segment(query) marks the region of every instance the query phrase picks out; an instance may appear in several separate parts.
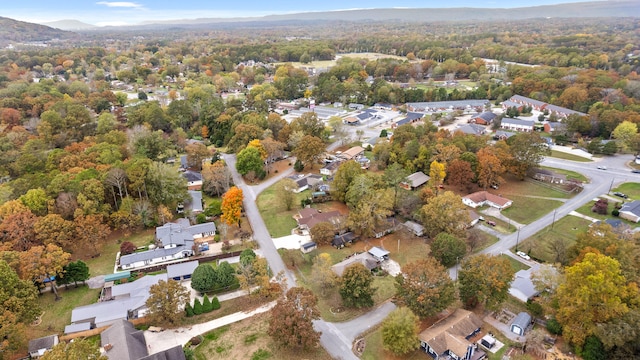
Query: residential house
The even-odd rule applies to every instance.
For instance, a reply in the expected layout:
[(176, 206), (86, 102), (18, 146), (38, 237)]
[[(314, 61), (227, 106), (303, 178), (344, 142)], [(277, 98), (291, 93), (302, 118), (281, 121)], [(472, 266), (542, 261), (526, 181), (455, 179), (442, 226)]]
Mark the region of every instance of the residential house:
[(306, 175), (296, 175), (290, 176), (288, 177), (294, 181), (298, 187), (292, 191), (298, 193), (314, 187), (323, 181), (323, 176), (315, 174), (308, 174)]
[(184, 171), (184, 170), (188, 169), (189, 166), (188, 165), (187, 157), (186, 155), (182, 155), (181, 157), (180, 155), (180, 170)]
[(189, 170), (187, 170), (182, 173), (182, 176), (186, 179), (187, 183), (187, 186), (188, 190), (200, 190), (202, 189), (203, 181), (201, 173), (195, 171)]
[(345, 160), (353, 160), (357, 159), (364, 154), (365, 149), (360, 146), (355, 146), (341, 153), (339, 156)]
[(383, 223), (377, 226), (373, 229), (375, 238), (380, 238), (395, 231), (401, 224), (396, 218), (392, 217), (388, 217)]
[(584, 116), (588, 114), (586, 114), (581, 112), (566, 108), (550, 104), (547, 104), (545, 108), (550, 114), (555, 114), (558, 118), (562, 118), (566, 119), (569, 115), (577, 114), (576, 115)]
[(344, 232), (346, 233), (335, 235), (331, 245), (339, 249), (343, 248), (344, 247), (348, 244), (352, 243), (357, 239), (356, 235), (352, 232)]
[(360, 121), (358, 122), (363, 122), (369, 120), (373, 118), (375, 118), (377, 111), (373, 109), (365, 109), (367, 110), (363, 110), (360, 114), (356, 115), (356, 118)]
[(58, 335), (53, 335), (30, 340), (28, 344), (28, 349), (30, 358), (35, 359), (43, 356), (46, 352), (50, 350), (59, 343)]
[(532, 132), (534, 129), (535, 121), (531, 120), (527, 120), (507, 118), (502, 118), (500, 127), (501, 129), (510, 130), (521, 132)]
[(191, 214), (196, 215), (201, 213), (204, 211), (203, 204), (203, 197), (201, 191), (192, 190), (188, 190), (188, 194), (190, 198), (184, 205), (184, 209), (191, 212)]
[(480, 191), (464, 196), (461, 201), (466, 205), (470, 207), (475, 208), (487, 205), (501, 210), (505, 209), (512, 205), (512, 200), (493, 194), (492, 194), (487, 191)]
[(421, 121), (425, 114), (421, 113), (413, 112), (408, 112), (405, 117), (397, 121), (393, 124), (392, 123), (392, 128), (396, 128), (403, 125), (407, 124), (411, 124), (416, 122)]
[(557, 122), (545, 122), (543, 126), (544, 126), (544, 132), (550, 133), (553, 134), (565, 133), (567, 129), (566, 125), (565, 123)]
[(454, 100), (450, 101), (428, 102), (415, 102), (406, 104), (409, 111), (416, 112), (430, 112), (450, 110), (463, 110), (481, 112), (487, 104), (490, 104), (489, 100), (476, 100), (470, 99), (468, 100)]
[(71, 319), (71, 325), (65, 327), (65, 334), (110, 325), (122, 319), (126, 320), (141, 317), (145, 315), (147, 311), (145, 303), (149, 296), (149, 288), (162, 280), (167, 281), (167, 274), (160, 274), (156, 275), (147, 275), (133, 282), (110, 286), (110, 290), (105, 288), (109, 300), (89, 305), (77, 307), (72, 310)]
[(424, 230), (425, 230), (424, 226), (418, 223), (411, 221), (405, 221), (404, 226), (416, 236), (423, 236), (424, 234)]
[(352, 125), (353, 126), (358, 125), (360, 124), (360, 120), (359, 118), (355, 116), (353, 116), (345, 118), (343, 122), (348, 125)]
[(372, 270), (378, 268), (380, 265), (378, 260), (368, 252), (361, 253), (352, 255), (344, 260), (332, 266), (331, 269), (337, 276), (342, 276), (345, 270), (350, 266), (359, 263), (365, 266), (367, 269)]
[(478, 318), (475, 314), (469, 311), (461, 309), (456, 309), (453, 313), (436, 323), (419, 334), (421, 348), (435, 360), (445, 359), (476, 360), (484, 359), (486, 355), (477, 345), (472, 343), (470, 339), (479, 333), (483, 324), (482, 320)]
[(480, 125), (490, 125), (497, 116), (496, 114), (490, 111), (486, 111), (473, 116), (469, 121), (470, 123), (474, 123)]
[(333, 177), (337, 171), (337, 170), (342, 163), (341, 161), (333, 161), (328, 163), (320, 169), (320, 174), (326, 176)]
[(365, 106), (362, 104), (355, 103), (351, 103), (347, 105), (350, 110), (360, 110), (364, 109)]
[(520, 111), (522, 110), (523, 106), (522, 104), (512, 101), (506, 100), (501, 103), (503, 110), (506, 110), (510, 108), (514, 108), (514, 107)]
[(421, 170), (408, 176), (405, 181), (401, 182), (399, 186), (407, 190), (413, 190), (427, 183), (431, 178), (425, 174)]
[(486, 128), (487, 127), (472, 123), (470, 124), (466, 124), (462, 125), (456, 129), (455, 128), (455, 132), (461, 132), (465, 134), (478, 136), (485, 135), (486, 131)]
[(101, 338), (101, 351), (108, 359), (121, 360), (186, 360), (182, 346), (178, 345), (162, 351), (151, 354), (148, 353), (149, 347), (146, 342), (143, 331), (136, 329), (129, 321), (121, 320), (116, 322), (100, 334)]
[(619, 217), (636, 223), (640, 222), (640, 201), (637, 200), (623, 204), (619, 212)]
[(532, 268), (524, 270), (519, 270), (515, 275), (514, 279), (511, 283), (509, 291), (510, 294), (519, 300), (525, 303), (531, 299), (539, 295), (540, 292), (535, 289), (535, 286), (531, 280)]
[(530, 106), (535, 110), (539, 111), (543, 111), (544, 109), (548, 104), (544, 102), (519, 95), (513, 95), (509, 100), (509, 101), (525, 106)]
[(294, 219), (296, 219), (299, 229), (308, 231), (312, 228), (319, 223), (324, 222), (328, 222), (337, 225), (342, 221), (343, 215), (338, 211), (320, 212), (314, 208), (304, 208), (299, 211), (297, 215), (294, 216)]
[(520, 336), (524, 336), (527, 330), (531, 326), (532, 320), (532, 316), (525, 312), (520, 312), (514, 319), (510, 327), (510, 331)]
[(316, 249), (317, 249), (317, 244), (314, 242), (307, 242), (309, 243), (302, 244), (300, 248), (301, 252), (306, 254)]
[(493, 139), (494, 137), (494, 140), (506, 140), (511, 137), (516, 135), (516, 133), (508, 131), (498, 130), (494, 133)]
[(174, 260), (186, 258), (192, 256), (194, 253), (192, 247), (184, 247), (161, 248), (155, 248), (147, 251), (143, 251), (121, 256), (119, 263), (121, 269), (134, 269)]
[(167, 277), (174, 280), (179, 281), (190, 279), (195, 270), (199, 265), (199, 263), (196, 259), (195, 261), (191, 261), (174, 264), (167, 265)]
[(375, 146), (381, 138), (376, 136), (373, 137), (361, 143), (363, 144), (360, 145), (365, 149), (372, 148), (376, 147)]

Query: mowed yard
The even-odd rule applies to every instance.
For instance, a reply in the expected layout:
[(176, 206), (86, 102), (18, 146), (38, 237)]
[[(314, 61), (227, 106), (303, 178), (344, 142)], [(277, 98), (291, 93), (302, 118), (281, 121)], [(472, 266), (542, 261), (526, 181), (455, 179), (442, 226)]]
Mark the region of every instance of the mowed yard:
[(530, 238), (520, 242), (518, 250), (523, 251), (530, 254), (533, 258), (541, 260), (547, 263), (553, 263), (557, 262), (556, 253), (553, 249), (559, 246), (564, 246), (567, 248), (574, 244), (578, 234), (587, 231), (588, 227), (591, 223), (590, 221), (576, 216), (569, 215), (557, 220), (553, 226), (549, 226), (541, 230)]

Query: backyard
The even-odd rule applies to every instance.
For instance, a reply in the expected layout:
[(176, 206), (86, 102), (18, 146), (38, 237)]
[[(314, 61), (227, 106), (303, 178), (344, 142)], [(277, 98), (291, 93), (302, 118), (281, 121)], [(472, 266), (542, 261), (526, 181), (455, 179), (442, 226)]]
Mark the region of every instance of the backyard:
[(528, 253), (533, 258), (538, 259), (548, 263), (557, 263), (556, 253), (552, 248), (559, 246), (566, 248), (570, 247), (576, 240), (576, 236), (582, 232), (586, 231), (591, 223), (590, 221), (576, 216), (569, 215), (557, 220), (554, 224), (541, 230), (531, 237), (519, 243), (518, 250)]
[(307, 190), (297, 194), (291, 210), (287, 210), (284, 204), (278, 199), (276, 191), (276, 184), (263, 191), (258, 197), (256, 202), (261, 215), (271, 236), (275, 238), (290, 235), (292, 229), (298, 226), (292, 216), (297, 213), (300, 208), (300, 201), (310, 196), (310, 191)]
[(554, 209), (562, 205), (563, 202), (556, 200), (552, 200), (548, 198), (541, 198), (516, 195), (512, 194), (507, 197), (513, 201), (512, 206), (502, 211), (502, 214), (519, 223), (524, 224), (529, 224), (540, 218)]

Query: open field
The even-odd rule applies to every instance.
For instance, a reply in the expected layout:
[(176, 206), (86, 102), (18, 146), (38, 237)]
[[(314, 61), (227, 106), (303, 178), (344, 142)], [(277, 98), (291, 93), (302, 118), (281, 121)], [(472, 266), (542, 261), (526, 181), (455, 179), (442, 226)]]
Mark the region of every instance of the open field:
[[(342, 54), (336, 54), (336, 60), (323, 60), (313, 61), (309, 63), (305, 64), (298, 62), (289, 62), (293, 66), (297, 68), (302, 67), (306, 67), (325, 68), (332, 67), (336, 65), (338, 59), (342, 57), (357, 58), (362, 58), (366, 59), (370, 61), (375, 60), (386, 58), (391, 58), (404, 61), (408, 58), (401, 56), (390, 55), (378, 53), (344, 53)], [(275, 63), (276, 66), (281, 65), (286, 63)]]
[(510, 207), (502, 211), (504, 215), (521, 224), (529, 224), (533, 222), (546, 214), (551, 210), (555, 209), (563, 204), (561, 201), (521, 196), (517, 196), (512, 194), (507, 197), (513, 201), (513, 205)]
[(528, 181), (521, 181), (510, 175), (505, 176), (506, 183), (501, 184), (499, 190), (491, 191), (502, 195), (508, 197), (511, 195), (519, 195), (526, 194), (527, 196), (531, 196), (555, 198), (565, 199), (573, 197), (573, 194), (569, 194), (541, 185), (534, 180)]
[(629, 196), (630, 199), (640, 199), (640, 183), (630, 182), (622, 184), (621, 185), (611, 190), (614, 191), (618, 191), (623, 193)]
[(568, 160), (572, 161), (583, 162), (592, 162), (592, 160), (585, 157), (580, 156), (561, 151), (553, 150), (551, 150), (551, 157)]
[(574, 243), (578, 234), (586, 231), (591, 222), (585, 219), (574, 216), (568, 215), (556, 221), (553, 227), (546, 227), (528, 239), (521, 239), (518, 250), (528, 253), (534, 258), (549, 263), (556, 263), (556, 255), (551, 249), (551, 244), (563, 244), (568, 248)]
[(253, 360), (280, 359), (330, 360), (331, 356), (320, 346), (309, 351), (291, 350), (277, 346), (267, 334), (269, 314), (264, 313), (212, 331), (203, 336), (204, 340), (195, 350), (195, 356), (196, 360), (223, 359)]
[(516, 272), (522, 270), (526, 270), (530, 268), (530, 267), (515, 259), (510, 256), (502, 254), (501, 257), (505, 258), (510, 262), (511, 266), (515, 273)]
[(41, 323), (37, 326), (29, 326), (27, 330), (29, 338), (36, 338), (49, 335), (52, 333), (62, 333), (65, 326), (69, 324), (71, 320), (71, 312), (75, 307), (95, 303), (100, 293), (101, 289), (90, 289), (85, 285), (80, 285), (77, 289), (72, 284), (66, 290), (64, 286), (58, 288), (58, 292), (62, 300), (56, 301), (53, 293), (49, 292), (41, 294), (38, 298), (38, 302), (41, 308), (44, 312)]
[(274, 185), (264, 191), (258, 196), (257, 203), (258, 208), (268, 230), (269, 230), (271, 237), (280, 237), (292, 234), (291, 230), (297, 226), (296, 222), (292, 216), (297, 213), (300, 208), (300, 201), (309, 196), (310, 191), (306, 190), (296, 195), (296, 199), (291, 210), (286, 210), (286, 207), (278, 200), (276, 192), (276, 185)]

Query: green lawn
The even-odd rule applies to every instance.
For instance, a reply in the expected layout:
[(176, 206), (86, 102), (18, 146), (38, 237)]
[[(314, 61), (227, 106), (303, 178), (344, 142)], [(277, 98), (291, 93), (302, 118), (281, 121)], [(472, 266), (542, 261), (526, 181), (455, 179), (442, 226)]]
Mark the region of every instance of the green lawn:
[(510, 256), (506, 255), (503, 254), (502, 257), (507, 259), (510, 263), (512, 268), (515, 272), (522, 270), (526, 270), (530, 268), (530, 267), (515, 259)]
[(85, 261), (89, 267), (91, 276), (104, 275), (113, 273), (114, 266), (117, 252), (119, 252), (121, 243), (127, 241), (131, 242), (138, 246), (142, 246), (150, 244), (154, 239), (155, 233), (155, 229), (148, 229), (143, 231), (138, 232), (126, 237), (117, 238), (110, 238), (104, 245), (101, 251), (101, 255), (95, 258), (89, 259)]
[(513, 201), (512, 206), (502, 211), (504, 215), (521, 224), (529, 224), (563, 204), (561, 201), (520, 196), (510, 195), (507, 197)]
[(525, 194), (529, 196), (544, 197), (566, 199), (573, 197), (573, 194), (568, 194), (540, 184), (534, 180), (528, 181), (519, 181), (513, 177), (509, 177), (508, 182), (502, 185), (497, 192), (501, 193), (504, 196), (510, 198), (517, 195)]
[(622, 184), (614, 189), (611, 190), (614, 191), (618, 191), (623, 193), (629, 196), (630, 199), (640, 199), (640, 183), (630, 182)]
[(294, 202), (292, 210), (287, 211), (285, 207), (277, 198), (275, 185), (262, 192), (257, 199), (257, 206), (268, 230), (269, 230), (271, 237), (280, 237), (290, 235), (292, 229), (296, 227), (296, 222), (292, 216), (297, 213), (300, 207), (300, 201), (305, 198), (309, 197), (311, 191), (307, 190), (296, 195), (297, 197)]
[(577, 234), (587, 231), (588, 227), (592, 222), (575, 216), (568, 215), (560, 219), (557, 219), (553, 227), (550, 226), (543, 229), (528, 239), (520, 239), (519, 250), (529, 254), (534, 258), (542, 260), (549, 263), (556, 263), (555, 253), (550, 248), (550, 244), (554, 244), (563, 243), (567, 249), (575, 242)]
[(82, 285), (76, 288), (72, 285), (67, 289), (63, 286), (57, 289), (61, 299), (57, 302), (53, 293), (47, 292), (39, 296), (38, 301), (41, 308), (44, 312), (40, 325), (28, 328), (29, 334), (29, 338), (35, 338), (49, 335), (52, 333), (62, 333), (65, 326), (71, 322), (71, 312), (75, 307), (95, 303), (98, 299), (101, 289), (89, 289), (87, 285)]
[(572, 161), (583, 162), (592, 162), (592, 160), (584, 157), (564, 152), (555, 150), (551, 150), (551, 157), (568, 160)]
[(565, 175), (567, 178), (567, 180), (574, 180), (579, 181), (584, 183), (589, 182), (589, 179), (583, 175), (579, 173), (573, 171), (543, 166), (542, 169), (546, 169), (558, 174)]

